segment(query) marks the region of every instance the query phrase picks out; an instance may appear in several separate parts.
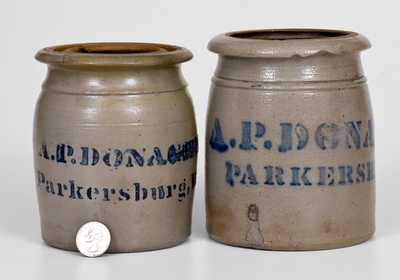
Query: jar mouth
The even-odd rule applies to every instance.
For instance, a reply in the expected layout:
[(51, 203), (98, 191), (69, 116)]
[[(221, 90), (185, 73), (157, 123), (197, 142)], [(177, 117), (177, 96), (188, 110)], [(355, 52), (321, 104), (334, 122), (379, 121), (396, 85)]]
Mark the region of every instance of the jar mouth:
[(296, 56), (305, 57), (323, 53), (327, 53), (339, 55), (341, 54), (361, 51), (370, 47), (369, 41), (363, 36), (355, 32), (341, 30), (319, 29), (262, 29), (258, 30), (251, 30), (230, 32), (216, 36), (209, 43), (208, 48), (212, 51), (219, 54), (227, 56), (250, 57), (285, 58)]
[(165, 65), (178, 64), (186, 61), (192, 59), (192, 54), (188, 49), (173, 45), (153, 43), (129, 42), (107, 42), (105, 43), (84, 43), (61, 45), (44, 48), (37, 53), (35, 57), (41, 62), (54, 65), (75, 66), (93, 65), (102, 66), (146, 66)]
[(237, 32), (233, 32), (228, 35), (235, 38), (249, 39), (268, 40), (294, 40), (317, 39), (322, 39), (339, 37), (353, 35), (353, 32), (337, 30), (323, 30), (301, 29), (285, 29), (279, 30), (258, 30)]

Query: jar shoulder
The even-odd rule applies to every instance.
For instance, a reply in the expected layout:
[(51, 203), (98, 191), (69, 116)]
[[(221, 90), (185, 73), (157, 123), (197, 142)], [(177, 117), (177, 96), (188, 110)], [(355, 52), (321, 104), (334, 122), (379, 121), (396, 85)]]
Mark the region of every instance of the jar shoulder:
[(264, 119), (278, 119), (281, 121), (310, 119), (308, 120), (321, 119), (327, 120), (330, 118), (344, 119), (351, 118), (360, 118), (367, 116), (372, 117), (372, 110), (368, 88), (365, 82), (358, 84), (344, 87), (306, 88), (265, 88), (250, 88), (223, 86), (214, 83), (211, 89), (208, 110), (208, 118), (212, 119), (216, 116), (232, 119), (233, 118), (247, 119), (260, 117)]
[(46, 123), (47, 126), (89, 125), (133, 125), (156, 125), (180, 122), (194, 121), (193, 105), (191, 99), (185, 88), (176, 91), (157, 93), (109, 95), (105, 94), (92, 95), (82, 94), (68, 94), (51, 91), (43, 91), (40, 96), (36, 105), (35, 120), (35, 125), (39, 122)]

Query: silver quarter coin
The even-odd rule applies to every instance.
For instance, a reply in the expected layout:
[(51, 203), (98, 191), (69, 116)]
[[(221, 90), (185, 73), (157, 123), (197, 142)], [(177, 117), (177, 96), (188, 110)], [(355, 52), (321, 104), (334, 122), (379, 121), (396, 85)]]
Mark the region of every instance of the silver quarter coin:
[(79, 251), (84, 255), (88, 257), (95, 257), (103, 255), (109, 247), (111, 239), (111, 235), (109, 230), (104, 224), (94, 221), (86, 223), (82, 226), (77, 233), (76, 238), (76, 244)]

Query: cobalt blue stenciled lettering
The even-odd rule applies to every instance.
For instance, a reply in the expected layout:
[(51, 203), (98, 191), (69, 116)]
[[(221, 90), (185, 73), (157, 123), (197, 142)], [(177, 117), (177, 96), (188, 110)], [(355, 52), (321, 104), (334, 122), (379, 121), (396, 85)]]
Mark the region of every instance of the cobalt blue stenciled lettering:
[[(251, 154), (265, 151), (276, 153), (275, 157), (292, 152), (300, 153), (311, 146), (315, 149), (319, 149), (322, 153), (326, 151), (342, 149), (347, 150), (357, 150), (374, 147), (373, 124), (371, 120), (352, 120), (339, 123), (329, 123), (325, 122), (309, 127), (299, 122), (282, 122), (277, 124), (278, 135), (271, 140), (268, 136), (269, 128), (266, 123), (258, 120), (244, 120), (239, 123), (236, 135), (226, 135), (221, 121), (216, 117), (213, 122), (209, 143), (210, 149), (222, 154), (221, 160), (225, 161), (225, 183), (231, 187), (257, 187), (261, 186), (270, 187), (282, 187), (289, 186), (294, 188), (313, 187), (349, 186), (369, 182), (375, 180), (374, 169), (374, 162), (370, 160), (363, 162), (349, 164), (345, 163), (337, 165), (309, 166), (302, 166), (294, 164), (287, 166), (273, 165), (268, 163), (268, 154), (262, 154), (265, 158), (265, 164), (261, 166), (245, 161), (235, 162), (229, 159), (230, 151), (235, 149), (241, 153), (250, 153), (244, 159), (252, 159)], [(236, 146), (236, 139), (240, 139), (239, 144)], [(228, 144), (224, 139), (229, 139)]]
[[(373, 147), (374, 143), (373, 132), (373, 125), (371, 120), (363, 121), (359, 120), (355, 121), (348, 121), (341, 123), (322, 123), (312, 130), (311, 128), (307, 128), (305, 124), (300, 123), (282, 122), (277, 124), (279, 127), (278, 143), (274, 143), (267, 136), (267, 125), (259, 121), (242, 120), (237, 135), (225, 135), (221, 121), (217, 117), (213, 122), (209, 144), (212, 149), (220, 153), (224, 153), (232, 149), (238, 149), (247, 152), (255, 151), (260, 149), (273, 150), (273, 148), (280, 153), (285, 153), (304, 150), (310, 145), (314, 145), (321, 150), (332, 150), (340, 148), (359, 150), (358, 149)], [(240, 143), (236, 147), (236, 140), (238, 136)], [(224, 138), (230, 139), (228, 145)]]
[(42, 159), (52, 161), (58, 164), (67, 164), (91, 167), (103, 164), (113, 168), (126, 167), (131, 168), (158, 165), (173, 165), (181, 161), (186, 161), (195, 157), (198, 152), (198, 137), (183, 143), (169, 145), (167, 150), (159, 147), (154, 147), (150, 149), (142, 148), (111, 148), (104, 150), (94, 147), (82, 146), (78, 148), (72, 145), (62, 143), (56, 144), (54, 150), (45, 143), (41, 144), (39, 148), (39, 155)]

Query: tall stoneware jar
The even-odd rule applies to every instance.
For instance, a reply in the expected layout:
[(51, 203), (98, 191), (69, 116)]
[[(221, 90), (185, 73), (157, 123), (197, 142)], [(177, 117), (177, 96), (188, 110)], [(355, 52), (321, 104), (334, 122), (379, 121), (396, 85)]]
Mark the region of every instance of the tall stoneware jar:
[(206, 193), (207, 211), (207, 226), (210, 237), (224, 243), (246, 247), (277, 250), (309, 250), (342, 247), (356, 244), (367, 240), (373, 235), (375, 198), (373, 121), (368, 91), (360, 60), (360, 52), (370, 46), (366, 38), (357, 33), (331, 30), (261, 30), (234, 32), (217, 36), (209, 43), (209, 49), (219, 55), (218, 65), (212, 83), (207, 125)]
[(192, 58), (191, 52), (184, 48), (170, 45), (143, 43), (90, 43), (49, 47), (38, 52), (35, 58), (48, 65), (48, 71), (36, 108), (34, 127), (34, 156), (37, 192), (43, 238), (48, 245), (64, 249), (76, 250), (75, 236), (80, 226), (89, 221), (98, 221), (107, 226), (111, 233), (110, 252), (128, 252), (157, 249), (178, 245), (190, 236), (192, 204), (196, 175), (197, 137), (193, 108), (179, 64)]

